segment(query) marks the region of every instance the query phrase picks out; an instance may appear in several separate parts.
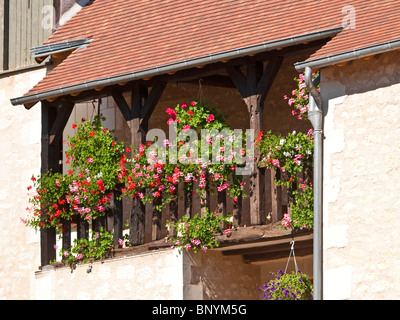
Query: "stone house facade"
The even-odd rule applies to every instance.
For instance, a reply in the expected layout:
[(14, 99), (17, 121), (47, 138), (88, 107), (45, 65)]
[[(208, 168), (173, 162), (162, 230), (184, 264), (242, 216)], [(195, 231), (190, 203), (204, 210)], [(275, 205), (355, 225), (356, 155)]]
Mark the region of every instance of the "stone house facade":
[[(369, 55), (357, 56), (321, 66), (313, 66), (320, 74), (323, 122), (322, 237), (322, 281), (319, 285), (324, 299), (398, 299), (400, 295), (400, 258), (398, 246), (397, 214), (400, 153), (398, 140), (400, 102), (398, 96), (400, 54), (396, 45), (397, 38), (387, 33), (387, 40), (393, 47), (384, 51), (370, 51)], [(260, 299), (257, 289), (271, 271), (282, 268), (288, 258), (246, 263), (242, 255), (229, 254), (225, 247), (202, 254), (179, 253), (174, 249), (165, 247), (139, 252), (124, 251), (112, 259), (88, 265), (78, 265), (72, 274), (68, 267), (58, 268), (43, 265), (40, 271), (40, 234), (21, 225), (28, 197), (25, 187), (31, 176), (40, 172), (41, 160), (41, 120), (40, 103), (29, 110), (10, 104), (17, 97), (21, 97), (39, 82), (54, 66), (49, 65), (33, 69), (0, 75), (0, 105), (3, 111), (0, 129), (3, 139), (1, 176), (4, 183), (0, 190), (1, 230), (0, 298), (9, 299), (225, 299), (233, 300)], [(324, 46), (320, 43), (320, 49), (313, 48), (285, 57), (267, 96), (264, 108), (264, 129), (284, 134), (293, 130), (306, 131), (311, 124), (298, 122), (292, 117), (283, 96), (293, 89), (293, 79), (300, 71), (294, 67), (299, 62), (311, 63), (319, 58), (314, 52), (328, 56), (329, 44), (336, 45), (330, 53), (339, 55), (348, 50), (340, 47), (340, 41), (359, 50), (379, 42), (370, 36), (365, 44), (346, 42), (357, 32), (363, 32), (368, 11), (359, 6), (361, 1), (352, 1), (357, 19), (357, 27), (345, 29)], [(202, 91), (208, 101), (222, 107), (230, 116), (231, 125), (236, 128), (246, 128), (249, 118), (244, 101), (237, 90), (204, 85)], [(149, 121), (149, 128), (165, 127), (163, 114), (166, 107), (198, 97), (200, 84), (196, 83), (168, 83)], [(122, 139), (129, 140), (127, 125), (112, 97), (103, 97), (95, 103), (107, 117), (108, 125)], [(82, 117), (89, 117), (95, 112), (92, 101), (76, 104), (65, 127), (64, 136), (70, 134), (71, 124)], [(308, 254), (298, 258), (299, 268), (310, 275), (315, 271), (315, 255)], [(339, 8), (328, 24), (315, 26), (317, 30), (340, 26), (344, 16)], [(395, 1), (380, 1), (381, 17), (396, 19), (396, 12), (387, 17), (387, 6), (399, 6)], [(270, 240), (269, 246), (279, 245), (290, 240), (287, 236)], [(319, 4), (329, 12), (336, 12), (329, 2)], [(313, 233), (301, 235), (299, 240), (308, 241), (313, 239)], [(247, 243), (235, 247), (236, 250), (245, 250), (255, 245)], [(335, 8), (345, 4), (337, 0)], [(307, 1), (304, 11), (311, 5)]]

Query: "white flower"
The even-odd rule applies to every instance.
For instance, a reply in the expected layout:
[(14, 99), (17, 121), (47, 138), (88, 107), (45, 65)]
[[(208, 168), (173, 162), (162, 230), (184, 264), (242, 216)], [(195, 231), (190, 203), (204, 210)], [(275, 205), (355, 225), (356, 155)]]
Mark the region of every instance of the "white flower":
[(282, 146), (286, 141), (286, 139), (281, 139), (279, 144)]

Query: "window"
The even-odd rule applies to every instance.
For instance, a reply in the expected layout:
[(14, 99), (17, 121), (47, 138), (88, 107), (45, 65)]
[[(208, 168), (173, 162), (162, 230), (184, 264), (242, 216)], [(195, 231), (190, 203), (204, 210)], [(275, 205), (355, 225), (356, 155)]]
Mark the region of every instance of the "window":
[(33, 47), (40, 46), (50, 35), (52, 30), (53, 0), (0, 0), (0, 72), (11, 71), (36, 65), (37, 64), (33, 58), (30, 49)]

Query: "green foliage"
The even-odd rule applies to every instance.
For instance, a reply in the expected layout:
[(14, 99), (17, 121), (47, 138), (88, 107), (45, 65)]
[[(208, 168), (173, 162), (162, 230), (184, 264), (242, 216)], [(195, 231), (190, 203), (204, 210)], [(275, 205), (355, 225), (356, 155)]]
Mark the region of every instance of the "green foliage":
[(276, 274), (272, 273), (271, 274), (276, 277), (259, 287), (259, 292), (263, 294), (263, 298), (266, 300), (312, 300), (313, 290), (313, 286), (307, 275), (300, 272), (301, 271), (295, 272), (294, 271), (290, 274), (284, 273), (281, 269)]
[(73, 125), (76, 130), (76, 134), (72, 137), (68, 136), (68, 144), (70, 149), (65, 152), (67, 158), (66, 162), (70, 163), (72, 171), (76, 173), (82, 172), (88, 174), (92, 177), (101, 178), (106, 190), (113, 190), (118, 182), (117, 177), (119, 166), (119, 162), (124, 152), (124, 143), (116, 140), (108, 129), (103, 127), (102, 122), (106, 118), (96, 115), (93, 121), (84, 119), (80, 122)]
[[(177, 236), (173, 239), (174, 243), (174, 246), (182, 250), (184, 249), (188, 251), (191, 250), (195, 252), (201, 250), (205, 252), (209, 249), (219, 246), (219, 241), (216, 240), (215, 235), (222, 232), (221, 227), (221, 222), (230, 222), (232, 217), (224, 217), (220, 216), (216, 213), (212, 213), (207, 210), (202, 217), (197, 214), (192, 218), (185, 216), (183, 217), (173, 226), (177, 232)], [(231, 231), (227, 229), (223, 232), (228, 235)], [(169, 222), (166, 224), (171, 227), (171, 223)]]
[(61, 251), (60, 255), (64, 260), (65, 263), (72, 266), (78, 262), (82, 262), (86, 263), (104, 259), (112, 252), (113, 246), (113, 236), (111, 232), (105, 231), (102, 227), (100, 232), (94, 232), (90, 231), (91, 235), (88, 239), (75, 239), (73, 245), (69, 251)]
[[(66, 174), (47, 172), (32, 178), (34, 191), (30, 195), (28, 211), (32, 214), (25, 222), (27, 226), (37, 228), (58, 227), (63, 219), (70, 220), (73, 215), (79, 215), (89, 221), (105, 214), (111, 200), (112, 192), (117, 187), (119, 164), (124, 155), (124, 143), (118, 143), (109, 130), (103, 127), (102, 122), (106, 118), (96, 115), (93, 121), (84, 119), (79, 123), (74, 123), (72, 128), (76, 129), (76, 133), (73, 137), (69, 137), (66, 143), (70, 146), (70, 150), (66, 151), (67, 163), (71, 164), (71, 170)], [(32, 185), (28, 187), (28, 191), (32, 189)]]
[[(71, 181), (70, 177), (65, 177), (60, 173), (48, 172), (37, 177), (33, 176), (31, 178), (33, 185), (28, 186), (28, 191), (31, 192), (29, 200), (30, 205), (27, 209), (32, 215), (25, 221), (26, 225), (35, 228), (42, 228), (57, 227), (59, 224), (62, 218), (69, 219), (71, 213), (68, 206), (65, 196), (68, 192), (68, 186)], [(33, 187), (33, 191), (29, 191), (32, 189)]]
[[(313, 131), (311, 128), (307, 134), (301, 132), (297, 133), (294, 131), (285, 136), (272, 134), (270, 130), (264, 135), (261, 130), (256, 141), (256, 145), (260, 151), (260, 161), (258, 165), (276, 169), (278, 174), (275, 180), (276, 184), (285, 188), (288, 192), (290, 213), (285, 213), (282, 221), (282, 225), (285, 229), (290, 228), (294, 229), (313, 228), (313, 197), (312, 178), (313, 156), (314, 146)], [(285, 94), (284, 98), (292, 108), (292, 115), (297, 117), (300, 120), (309, 120), (307, 115), (309, 104), (308, 92), (305, 82), (305, 76), (299, 73), (299, 77), (294, 79), (297, 83), (297, 88), (292, 91), (292, 95), (289, 99)], [(314, 72), (313, 79), (317, 76)], [(301, 178), (302, 173), (305, 177)]]
[[(289, 200), (290, 214), (286, 213), (282, 221), (282, 226), (285, 228), (299, 229), (300, 228), (313, 228), (313, 192), (311, 175), (313, 164), (313, 154), (314, 148), (313, 133), (311, 129), (307, 134), (294, 132), (287, 135), (288, 136), (273, 135), (270, 130), (265, 136), (260, 135), (256, 145), (260, 148), (261, 158), (259, 165), (263, 165), (269, 168), (273, 168), (279, 172), (278, 178), (274, 180), (278, 186), (282, 186), (286, 188), (290, 195)], [(298, 175), (302, 173), (306, 173), (305, 180)]]

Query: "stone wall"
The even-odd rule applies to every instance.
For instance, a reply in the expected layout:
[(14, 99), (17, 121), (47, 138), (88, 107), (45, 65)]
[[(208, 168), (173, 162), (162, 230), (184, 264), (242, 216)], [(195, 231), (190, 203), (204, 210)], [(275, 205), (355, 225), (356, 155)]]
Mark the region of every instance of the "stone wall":
[(400, 151), (400, 52), (396, 51), (376, 56), (369, 60), (357, 60), (342, 67), (329, 67), (322, 71), (322, 86), (321, 91), (325, 107), (324, 180), (323, 234), (324, 250), (324, 299), (400, 299), (400, 267), (399, 226)]
[(36, 273), (35, 292), (32, 299), (57, 300), (156, 300), (183, 299), (183, 290), (182, 285), (183, 277), (182, 256), (175, 250), (168, 249), (153, 252), (104, 260), (104, 262), (95, 262), (91, 264), (80, 264), (72, 271), (68, 266), (59, 268), (48, 266), (42, 271)]
[(41, 127), (41, 112), (40, 105), (36, 105), (33, 109), (27, 110), (22, 106), (11, 106), (10, 99), (23, 95), (45, 75), (46, 70), (42, 68), (34, 71), (28, 71), (17, 74), (7, 74), (0, 77), (0, 134), (1, 138), (0, 151), (0, 179), (1, 183), (0, 192), (0, 299), (29, 299), (33, 289), (34, 272), (40, 264), (39, 243), (39, 234), (25, 226), (20, 219), (27, 217), (28, 195), (27, 187), (31, 184), (31, 177), (40, 173)]

